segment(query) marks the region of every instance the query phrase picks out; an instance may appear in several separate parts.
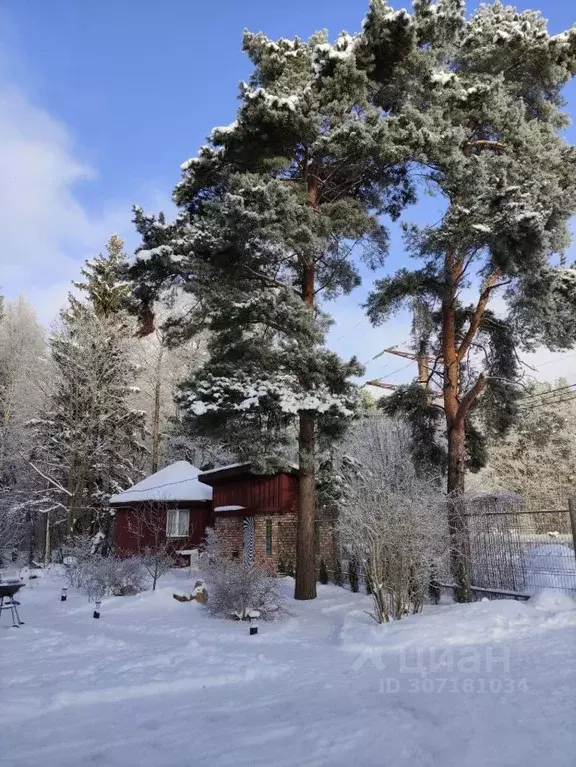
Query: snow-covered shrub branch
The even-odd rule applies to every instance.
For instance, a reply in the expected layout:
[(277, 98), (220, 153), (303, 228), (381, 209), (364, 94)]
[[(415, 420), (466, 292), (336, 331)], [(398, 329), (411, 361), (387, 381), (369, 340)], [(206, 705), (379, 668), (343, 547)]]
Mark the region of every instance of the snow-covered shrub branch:
[(61, 550), (65, 578), (68, 583), (82, 592), (93, 602), (107, 595), (121, 596), (136, 593), (144, 589), (146, 573), (141, 559), (137, 557), (122, 559), (101, 556), (100, 545), (103, 537), (99, 534), (95, 536), (78, 535), (71, 539)]
[(220, 617), (246, 620), (255, 612), (261, 620), (270, 621), (287, 615), (285, 599), (281, 593), (278, 579), (271, 573), (255, 565), (240, 559), (229, 558), (223, 551), (217, 533), (213, 530), (208, 530), (205, 547), (201, 560), (202, 574), (208, 590), (208, 608), (212, 614)]
[(353, 429), (342, 446), (337, 462), (342, 479), (342, 497), (340, 501), (340, 529), (343, 545), (348, 556), (359, 561), (371, 585), (373, 604), (371, 615), (379, 623), (401, 618), (409, 613), (420, 611), (430, 579), (431, 570), (447, 546), (447, 534), (442, 495), (435, 480), (421, 478), (416, 472), (411, 453), (411, 433), (405, 422), (389, 419), (374, 418), (363, 422)]

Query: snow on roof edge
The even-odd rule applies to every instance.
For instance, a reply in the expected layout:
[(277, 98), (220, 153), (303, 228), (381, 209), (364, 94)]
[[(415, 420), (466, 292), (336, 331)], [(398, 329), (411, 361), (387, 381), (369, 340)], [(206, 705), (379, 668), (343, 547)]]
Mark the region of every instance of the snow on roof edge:
[[(230, 464), (203, 471), (200, 471), (200, 476), (204, 476), (232, 469), (243, 467), (249, 467), (253, 464), (247, 460), (246, 462), (242, 462)], [(299, 470), (299, 464), (292, 462), (287, 462), (286, 466), (297, 471)], [(278, 473), (281, 473), (281, 470), (278, 470)]]
[[(178, 461), (169, 465), (138, 482), (134, 486), (112, 496), (109, 500), (110, 505), (123, 503), (153, 501), (209, 501), (212, 497), (212, 489), (198, 480), (200, 470), (186, 461)], [(181, 492), (175, 491), (175, 488), (181, 488)]]
[(218, 467), (208, 470), (200, 471), (200, 475), (204, 476), (210, 474), (226, 470), (246, 466), (251, 466), (250, 462), (240, 462)]

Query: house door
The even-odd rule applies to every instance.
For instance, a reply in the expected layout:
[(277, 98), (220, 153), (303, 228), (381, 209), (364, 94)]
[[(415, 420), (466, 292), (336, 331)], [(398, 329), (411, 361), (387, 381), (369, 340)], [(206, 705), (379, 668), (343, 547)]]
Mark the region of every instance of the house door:
[(244, 551), (243, 550), (244, 561), (250, 564), (253, 564), (255, 551), (255, 522), (254, 517), (245, 517), (243, 521)]

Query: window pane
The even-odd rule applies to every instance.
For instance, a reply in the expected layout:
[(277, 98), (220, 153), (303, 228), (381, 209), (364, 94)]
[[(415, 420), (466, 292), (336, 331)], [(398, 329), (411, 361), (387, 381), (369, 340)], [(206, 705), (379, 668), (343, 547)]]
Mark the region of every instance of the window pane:
[(173, 538), (178, 537), (188, 537), (189, 533), (189, 510), (167, 509), (167, 520), (166, 531), (167, 537)]
[(167, 509), (167, 518), (166, 531), (167, 537), (175, 537), (177, 528), (177, 520), (178, 510), (172, 509)]
[(179, 514), (178, 521), (179, 519), (178, 528), (178, 533), (177, 533), (179, 537), (188, 537), (189, 531), (189, 510), (179, 510)]

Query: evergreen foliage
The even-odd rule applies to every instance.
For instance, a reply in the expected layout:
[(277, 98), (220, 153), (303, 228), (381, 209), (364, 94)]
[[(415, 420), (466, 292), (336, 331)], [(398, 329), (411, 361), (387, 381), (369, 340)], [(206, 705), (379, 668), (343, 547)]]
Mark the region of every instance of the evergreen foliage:
[(118, 238), (112, 238), (108, 247), (110, 262), (101, 257), (85, 266), (86, 283), (78, 285), (92, 298), (85, 302), (71, 297), (69, 308), (62, 312), (61, 323), (49, 340), (56, 377), (53, 392), (41, 416), (31, 423), (37, 437), (33, 460), (49, 482), (53, 495), (66, 510), (68, 531), (79, 529), (108, 532), (111, 520), (108, 505), (109, 496), (131, 485), (140, 478), (144, 449), (142, 445), (144, 414), (131, 408), (130, 403), (136, 373), (127, 347), (130, 331), (129, 317), (120, 307), (122, 258)]
[(360, 283), (357, 256), (376, 268), (387, 252), (387, 233), (379, 218), (383, 213), (395, 217), (414, 196), (405, 168), (403, 148), (378, 106), (372, 104), (370, 79), (356, 60), (356, 40), (343, 33), (332, 46), (321, 32), (306, 42), (299, 39), (272, 41), (263, 35), (246, 32), (243, 45), (255, 68), (249, 82), (241, 84), (241, 104), (234, 124), (211, 131), (208, 144), (182, 166), (182, 179), (173, 193), (181, 212), (172, 225), (136, 209), (135, 221), (144, 243), (132, 272), (144, 318), (153, 300), (167, 287), (177, 283), (200, 299), (196, 316), (173, 324), (175, 337), (184, 338), (206, 325), (211, 333), (209, 362), (183, 385), (180, 401), (188, 416), (189, 428), (222, 439), (225, 434), (236, 438), (235, 452), (266, 469), (290, 458), (297, 444), (301, 479), (297, 594), (308, 599), (313, 596), (314, 458), (316, 437), (336, 438), (358, 407), (358, 397), (348, 378), (362, 371), (356, 360), (344, 362), (323, 346), (329, 319), (318, 302), (349, 292)]
[[(361, 371), (355, 359), (345, 363), (323, 346), (329, 322), (322, 301), (351, 291), (359, 282), (356, 253), (371, 266), (380, 265), (388, 247), (381, 215), (398, 216), (420, 186), (445, 199), (445, 211), (438, 226), (405, 226), (406, 247), (420, 265), (377, 282), (366, 307), (375, 325), (405, 304), (413, 309), (415, 346), (419, 353), (437, 359), (430, 376), (440, 375), (448, 444), (435, 441), (417, 458), (423, 462), (446, 460), (448, 492), (455, 497), (463, 492), (466, 465), (477, 468), (485, 460), (484, 433), (504, 434), (516, 417), (516, 348), (543, 342), (563, 348), (576, 340), (570, 317), (576, 270), (559, 268), (557, 260), (569, 243), (568, 222), (575, 208), (576, 154), (559, 133), (566, 124), (559, 93), (576, 69), (576, 31), (551, 37), (537, 12), (519, 13), (498, 3), (484, 5), (467, 18), (463, 0), (416, 0), (413, 13), (392, 10), (384, 0), (373, 0), (360, 35), (341, 34), (332, 45), (322, 32), (308, 40), (271, 40), (260, 34), (244, 33), (244, 48), (255, 67), (249, 82), (241, 84), (238, 117), (231, 125), (214, 129), (196, 156), (182, 164), (182, 179), (173, 192), (180, 212), (173, 224), (135, 209), (135, 222), (143, 240), (132, 273), (144, 325), (151, 328), (151, 306), (166, 288), (177, 286), (197, 298), (195, 312), (169, 322), (175, 342), (208, 327), (210, 361), (184, 383), (179, 397), (191, 432), (235, 437), (234, 452), (266, 468), (287, 462), (298, 441), (300, 488), (297, 597), (314, 597), (315, 450), (317, 437), (337, 438), (358, 409), (358, 399), (348, 379)], [(439, 418), (429, 402), (416, 402), (414, 392), (402, 392), (394, 404), (407, 403), (412, 421), (423, 434), (431, 435)], [(488, 312), (488, 303), (499, 290), (511, 309), (507, 321)], [(470, 288), (479, 286), (477, 301), (469, 302)]]
[[(366, 69), (378, 87), (375, 101), (402, 125), (420, 183), (444, 200), (445, 210), (438, 224), (421, 227), (404, 225), (406, 249), (421, 265), (377, 282), (367, 302), (368, 315), (377, 325), (403, 306), (418, 307), (413, 336), (417, 352), (435, 358), (431, 379), (439, 376), (447, 439), (447, 482), (452, 565), (458, 602), (472, 599), (467, 533), (462, 501), (467, 466), (478, 469), (486, 460), (485, 433), (505, 434), (515, 419), (519, 375), (516, 350), (544, 343), (555, 348), (569, 348), (576, 340), (575, 326), (567, 320), (574, 308), (576, 269), (563, 267), (564, 254), (570, 242), (569, 222), (576, 209), (576, 150), (560, 135), (568, 120), (562, 109), (561, 90), (576, 72), (576, 29), (551, 37), (540, 14), (529, 10), (521, 13), (498, 2), (482, 5), (467, 18), (464, 0), (418, 0), (412, 13), (392, 11), (384, 0), (373, 0), (363, 33)], [(497, 318), (488, 306), (498, 292), (509, 307), (507, 319)], [(388, 39), (402, 29), (402, 45), (390, 47)], [(430, 429), (430, 407), (421, 408), (425, 429)], [(469, 305), (470, 289), (476, 290), (477, 298)], [(473, 416), (485, 405), (481, 421)], [(414, 419), (418, 411), (407, 397)]]
[[(131, 300), (131, 286), (129, 281), (123, 280), (126, 270), (126, 257), (124, 251), (124, 242), (114, 233), (109, 239), (106, 245), (107, 256), (100, 254), (92, 260), (87, 260), (81, 270), (84, 281), (73, 281), (73, 285), (79, 290), (89, 303), (96, 315), (102, 318), (114, 317), (118, 319), (128, 306)], [(77, 311), (81, 309), (81, 303), (71, 294), (69, 298), (71, 307)]]
[[(446, 209), (438, 226), (404, 226), (406, 246), (411, 256), (423, 264), (378, 281), (366, 307), (373, 322), (380, 323), (403, 306), (415, 308), (414, 339), (416, 348), (438, 360), (432, 373), (440, 376), (449, 436), (454, 423), (466, 424), (468, 467), (478, 469), (486, 461), (485, 437), (505, 434), (516, 418), (519, 374), (516, 350), (542, 342), (559, 349), (573, 345), (576, 335), (565, 319), (574, 306), (574, 270), (561, 267), (558, 260), (570, 242), (568, 223), (576, 208), (576, 152), (559, 133), (566, 124), (560, 92), (576, 71), (576, 30), (551, 37), (540, 14), (529, 10), (521, 13), (498, 2), (482, 6), (467, 19), (463, 0), (433, 3), (428, 0), (414, 2), (414, 14), (390, 9), (384, 1), (374, 0), (365, 23), (362, 44), (370, 77), (378, 84), (376, 102), (397, 115), (418, 172), (431, 192), (446, 199)], [(437, 426), (441, 413), (437, 404), (409, 387), (396, 392), (385, 406), (389, 413), (406, 412), (414, 427), (415, 458), (447, 465), (446, 446)], [(508, 319), (498, 318), (487, 306), (498, 290), (509, 305)], [(391, 49), (385, 42), (401, 28), (403, 43)], [(481, 418), (470, 418), (474, 404), (482, 392)], [(480, 285), (477, 302), (467, 304), (470, 288)]]

